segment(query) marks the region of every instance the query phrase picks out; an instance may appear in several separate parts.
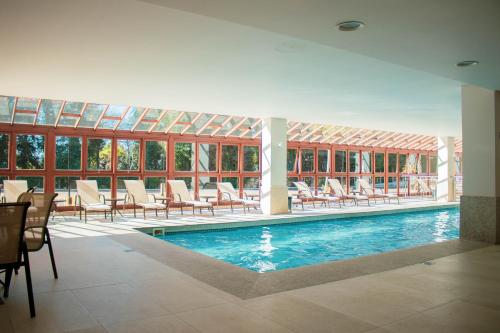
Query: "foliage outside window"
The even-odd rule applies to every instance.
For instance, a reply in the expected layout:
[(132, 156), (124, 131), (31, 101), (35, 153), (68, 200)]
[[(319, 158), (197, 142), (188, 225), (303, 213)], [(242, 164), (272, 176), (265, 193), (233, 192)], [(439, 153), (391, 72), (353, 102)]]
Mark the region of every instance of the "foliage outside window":
[(180, 142), (176, 142), (175, 145), (175, 171), (194, 171), (195, 163), (195, 143)]
[(213, 176), (200, 176), (199, 179), (199, 189), (202, 190), (217, 190), (217, 177)]
[(82, 139), (79, 137), (71, 137), (57, 136), (55, 141), (56, 149), (56, 170), (81, 170), (81, 159)]
[(145, 187), (147, 192), (149, 193), (153, 193), (159, 195), (161, 194), (162, 188), (162, 183), (164, 187), (165, 185), (165, 177), (145, 177), (144, 182)]
[(296, 171), (297, 161), (297, 149), (287, 149), (287, 170), (288, 172), (292, 172)]
[(417, 173), (417, 155), (415, 154), (409, 154), (409, 156), (407, 162), (407, 173), (413, 173), (411, 174)]
[(0, 169), (7, 169), (9, 166), (9, 135), (5, 134), (0, 134)]
[(44, 192), (44, 177), (40, 176), (18, 176), (17, 175), (16, 180), (26, 180), (28, 188), (35, 188), (35, 192)]
[(399, 172), (402, 173), (407, 173), (407, 155), (405, 154), (399, 154)]
[(362, 154), (362, 172), (365, 173), (371, 173), (372, 171), (372, 153), (370, 152), (363, 151)]
[(323, 189), (326, 183), (326, 181), (327, 177), (318, 177), (318, 189)]
[(380, 173), (384, 172), (385, 170), (385, 154), (383, 153), (375, 153), (375, 172)]
[(389, 153), (388, 156), (388, 171), (389, 173), (393, 173), (397, 172), (397, 156), (399, 156), (395, 153)]
[(17, 135), (16, 140), (16, 168), (26, 170), (40, 170), (45, 168), (45, 137), (41, 135)]
[(259, 180), (261, 180), (257, 177), (244, 177), (243, 182), (244, 180), (244, 189), (247, 190), (258, 190), (259, 188)]
[(337, 179), (344, 188), (345, 189), (346, 189), (347, 181), (345, 176), (336, 176), (335, 179)]
[(238, 177), (222, 177), (222, 182), (228, 182), (232, 184), (235, 189), (238, 189), (239, 187), (239, 181)]
[(294, 183), (298, 181), (298, 177), (287, 177), (287, 185), (289, 189), (295, 190), (297, 189)]
[(349, 187), (351, 191), (354, 190), (359, 190), (359, 177), (353, 176), (355, 177), (349, 177)]
[(259, 147), (257, 146), (244, 146), (244, 171), (251, 172), (258, 172), (259, 170)]
[(58, 193), (58, 199), (63, 199), (67, 200), (67, 203), (71, 205), (72, 203), (71, 201), (72, 195), (76, 193), (76, 181), (81, 178), (77, 176), (56, 176), (54, 180), (55, 192)]
[(346, 172), (347, 170), (347, 164), (346, 155), (346, 151), (335, 151), (335, 172)]
[(117, 140), (117, 169), (121, 171), (134, 171), (139, 170), (139, 162), (140, 146), (140, 142), (136, 140)]
[(350, 151), (349, 154), (349, 171), (352, 172), (359, 173), (360, 171), (360, 167), (359, 162), (360, 164), (359, 157), (359, 152), (355, 151)]
[(314, 150), (312, 149), (301, 149), (301, 171), (304, 172), (314, 172)]
[(98, 170), (100, 171), (105, 170), (111, 170), (111, 161), (112, 143), (112, 139), (107, 139), (95, 138), (93, 139), (88, 139), (87, 144), (87, 170)]
[(236, 145), (223, 145), (222, 148), (222, 171), (238, 171), (238, 146)]
[(419, 173), (426, 173), (428, 172), (428, 168), (427, 161), (428, 160), (426, 155), (421, 154), (419, 158), (419, 164), (420, 168)]
[(162, 141), (145, 141), (145, 170), (150, 171), (164, 171), (168, 168), (166, 167), (167, 155), (166, 142)]
[(433, 174), (437, 173), (438, 160), (437, 156), (430, 156), (430, 173), (434, 173)]
[(199, 155), (198, 159), (199, 159), (198, 171), (203, 172), (213, 172), (217, 171), (217, 144), (204, 144), (199, 144)]
[(182, 180), (184, 181), (186, 185), (189, 190), (194, 190), (194, 177), (175, 177), (176, 180)]
[(315, 187), (315, 181), (314, 177), (302, 177), (302, 181), (306, 183), (307, 184), (309, 188), (314, 189)]
[(318, 150), (318, 172), (330, 172), (330, 150), (325, 150), (322, 149)]

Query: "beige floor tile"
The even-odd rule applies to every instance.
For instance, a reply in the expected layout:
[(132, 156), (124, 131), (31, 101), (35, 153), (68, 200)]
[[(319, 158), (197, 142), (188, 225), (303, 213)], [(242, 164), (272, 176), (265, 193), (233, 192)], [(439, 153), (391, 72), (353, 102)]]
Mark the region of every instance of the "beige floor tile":
[(152, 300), (172, 313), (178, 313), (219, 304), (226, 303), (226, 300), (201, 288), (189, 279), (185, 280), (178, 278), (169, 278), (170, 279), (132, 281), (132, 284), (136, 292), (143, 297)]
[(101, 325), (86, 329), (81, 329), (69, 331), (64, 332), (66, 333), (108, 333), (108, 331), (103, 327)]
[(120, 321), (142, 319), (160, 316), (169, 314), (169, 312), (153, 300), (146, 297), (138, 293), (128, 284), (121, 284), (117, 285), (113, 285), (80, 289), (72, 291), (76, 296), (79, 301), (102, 325)]
[(267, 319), (252, 312), (245, 308), (232, 304), (223, 304), (187, 312), (178, 315), (181, 319), (201, 332), (212, 333), (261, 333), (290, 333), (293, 332)]
[(61, 332), (74, 330), (91, 328), (98, 325), (86, 309), (82, 306), (71, 292), (67, 291), (62, 292), (40, 293), (35, 294), (36, 318), (30, 318), (28, 301), (25, 295), (12, 295), (8, 300), (7, 305), (12, 324), (16, 332)]
[(435, 332), (441, 333), (448, 332), (452, 333), (473, 332), (496, 333), (500, 331), (500, 312), (484, 307), (460, 301), (455, 301), (409, 318), (384, 327), (393, 332), (406, 332), (410, 333), (417, 332), (424, 332), (428, 333)]
[(133, 321), (126, 321), (105, 325), (106, 328), (109, 333), (166, 333), (164, 332), (173, 333), (194, 333), (199, 332), (187, 324), (173, 315), (167, 315), (169, 316), (164, 316)]
[(363, 332), (375, 328), (374, 326), (346, 315), (298, 298), (291, 295), (281, 294), (245, 301), (243, 306), (296, 332), (343, 332), (347, 333), (352, 332)]

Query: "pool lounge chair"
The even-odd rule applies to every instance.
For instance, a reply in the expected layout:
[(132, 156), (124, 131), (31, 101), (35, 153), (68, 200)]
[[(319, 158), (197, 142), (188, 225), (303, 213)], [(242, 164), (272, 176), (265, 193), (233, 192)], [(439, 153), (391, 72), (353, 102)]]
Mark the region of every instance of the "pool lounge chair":
[(339, 207), (341, 207), (340, 200), (339, 198), (331, 196), (320, 195), (316, 195), (313, 193), (305, 182), (294, 182), (294, 183), (298, 190), (298, 197), (302, 199), (304, 201), (308, 202), (308, 201), (313, 203), (313, 207), (315, 207), (315, 201), (319, 201), (327, 206), (329, 206), (331, 202), (335, 202), (339, 204)]
[(172, 202), (180, 205), (181, 210), (181, 214), (183, 214), (183, 207), (192, 207), (193, 211), (193, 216), (195, 212), (195, 208), (199, 208), (201, 213), (202, 208), (206, 208), (212, 212), (212, 215), (214, 215), (213, 203), (205, 201), (206, 202), (193, 199), (187, 187), (185, 182), (182, 180), (168, 180), (168, 182), (173, 200)]
[(419, 178), (416, 179), (417, 190), (417, 194), (421, 195), (422, 197), (423, 198), (426, 194), (432, 196), (430, 197), (434, 197), (434, 193), (430, 187), (429, 187), (425, 181)]
[(45, 244), (47, 244), (53, 272), (54, 278), (57, 279), (58, 275), (51, 240), (49, 230), (47, 226), (50, 215), (53, 205), (53, 200), (57, 197), (58, 193), (31, 193), (25, 192), (18, 197), (18, 202), (27, 202), (31, 203), (28, 209), (26, 220), (25, 231), (24, 236), (28, 252), (35, 252), (41, 250)]
[(220, 192), (222, 200), (228, 200), (230, 203), (232, 213), (233, 211), (233, 205), (236, 204), (242, 205), (245, 213), (246, 213), (246, 208), (250, 209), (252, 206), (255, 210), (260, 205), (259, 201), (252, 200), (246, 199), (242, 199), (234, 188), (231, 182), (220, 182), (216, 184), (219, 192)]
[(358, 181), (360, 188), (361, 192), (366, 195), (369, 199), (373, 199), (376, 203), (376, 199), (383, 199), (384, 203), (386, 200), (390, 203), (391, 199), (396, 199), (399, 205), (399, 195), (393, 194), (375, 193), (375, 192), (371, 185), (364, 179), (359, 179)]
[(327, 184), (331, 190), (331, 192), (334, 196), (339, 198), (345, 206), (345, 200), (349, 200), (353, 201), (355, 205), (358, 205), (358, 201), (361, 200), (369, 200), (368, 196), (362, 195), (348, 194), (343, 187), (338, 179), (332, 178), (328, 179), (327, 180)]
[(33, 192), (34, 188), (28, 189), (27, 182), (26, 180), (5, 180), (3, 181), (4, 187), (4, 195), (2, 199), (3, 202), (7, 202), (8, 203), (13, 202), (17, 202), (17, 200), (22, 193), (31, 192)]
[(86, 224), (87, 220), (87, 213), (92, 211), (97, 212), (104, 212), (105, 219), (107, 216), (107, 212), (109, 212), (111, 217), (111, 221), (113, 222), (113, 216), (111, 206), (105, 204), (105, 196), (99, 193), (96, 180), (77, 180), (76, 183), (77, 189), (77, 193), (75, 207), (75, 209), (77, 204), (80, 208), (79, 213), (81, 221), (82, 215), (82, 209), (84, 210), (85, 222)]
[(143, 216), (146, 220), (146, 210), (155, 210), (156, 216), (158, 216), (158, 210), (165, 210), (166, 218), (168, 218), (168, 204), (158, 203), (155, 197), (152, 202), (145, 188), (144, 184), (142, 180), (123, 180), (127, 191), (127, 196), (128, 200), (132, 199), (134, 213), (134, 217), (136, 217), (136, 207), (138, 206), (143, 209)]

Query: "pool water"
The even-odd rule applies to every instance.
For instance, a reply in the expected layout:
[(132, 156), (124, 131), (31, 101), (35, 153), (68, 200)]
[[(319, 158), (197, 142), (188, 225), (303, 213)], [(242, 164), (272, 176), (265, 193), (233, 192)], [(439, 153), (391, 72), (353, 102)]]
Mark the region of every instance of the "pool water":
[(176, 232), (160, 237), (164, 240), (202, 254), (258, 272), (267, 272), (353, 258), (454, 239), (459, 237), (459, 208), (436, 210), (361, 217), (347, 218), (252, 227), (247, 227), (210, 231)]

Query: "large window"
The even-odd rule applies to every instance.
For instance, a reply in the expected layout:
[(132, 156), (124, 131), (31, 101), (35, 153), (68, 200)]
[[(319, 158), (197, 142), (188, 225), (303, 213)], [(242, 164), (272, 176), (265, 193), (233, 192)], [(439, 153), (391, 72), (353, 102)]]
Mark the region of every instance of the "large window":
[(365, 173), (371, 173), (372, 171), (372, 154), (371, 152), (363, 151), (362, 154), (362, 172)]
[(290, 172), (294, 172), (296, 171), (297, 163), (297, 149), (296, 149), (291, 148), (287, 149), (287, 171)]
[(16, 168), (26, 170), (40, 170), (45, 168), (45, 137), (41, 135), (17, 135), (16, 140)]
[(56, 147), (56, 170), (81, 170), (81, 155), (82, 139), (79, 137), (73, 137), (57, 136), (55, 141)]
[(180, 142), (176, 142), (175, 145), (175, 171), (194, 171), (195, 163), (195, 143)]
[(165, 177), (145, 177), (144, 182), (145, 187), (147, 192), (152, 193), (158, 195), (165, 195), (164, 190), (165, 192), (165, 181), (166, 181)]
[(417, 155), (415, 154), (409, 154), (409, 156), (407, 162), (407, 173), (413, 173), (411, 174), (417, 173)]
[(139, 162), (140, 146), (140, 142), (135, 140), (117, 140), (117, 169), (121, 171), (135, 171), (139, 170)]
[(184, 181), (186, 185), (189, 190), (194, 190), (194, 177), (175, 177), (176, 180), (182, 180)]
[(0, 169), (7, 169), (9, 166), (9, 135), (5, 134), (0, 134)]
[(259, 147), (257, 146), (244, 146), (244, 171), (251, 172), (258, 172), (259, 170)]
[(397, 153), (389, 153), (388, 156), (388, 172), (391, 173), (396, 173), (397, 171)]
[(375, 154), (375, 172), (379, 173), (383, 173), (385, 170), (385, 154), (383, 153), (378, 152), (376, 153)]
[(77, 176), (55, 176), (54, 183), (55, 191), (58, 195), (57, 199), (65, 199), (67, 204), (72, 205), (72, 197), (76, 192), (76, 181), (81, 178)]
[[(349, 154), (349, 170), (350, 172), (359, 173), (360, 171), (360, 169), (359, 152), (355, 151), (350, 151)], [(357, 180), (356, 183), (357, 185)]]
[(222, 177), (222, 182), (228, 182), (232, 184), (235, 189), (238, 189), (239, 187), (239, 181), (238, 177)]
[(339, 150), (335, 151), (335, 172), (340, 173), (346, 172), (347, 170), (347, 164), (346, 155), (346, 151), (337, 151)]
[(330, 172), (330, 150), (319, 149), (318, 152), (318, 172)]
[(36, 193), (37, 192), (44, 192), (44, 177), (42, 176), (18, 176), (17, 175), (16, 180), (26, 180), (28, 188), (34, 188)]
[(198, 171), (203, 172), (217, 172), (217, 144), (208, 144), (204, 143), (199, 145), (199, 155), (198, 159), (199, 159)]
[(428, 171), (428, 164), (427, 162), (428, 160), (426, 155), (421, 154), (419, 158), (419, 164), (420, 168), (419, 173), (427, 173)]
[(314, 172), (314, 150), (312, 149), (301, 149), (301, 172)]
[(223, 145), (222, 148), (222, 171), (238, 171), (238, 146), (236, 145)]
[(162, 141), (145, 141), (145, 161), (144, 163), (146, 171), (164, 171), (168, 168), (166, 167), (167, 155), (166, 142)]
[(399, 172), (402, 173), (407, 173), (407, 155), (405, 154), (399, 154)]
[(92, 138), (94, 139), (88, 139), (87, 144), (87, 170), (96, 170), (100, 171), (105, 170), (111, 170), (111, 166), (112, 140), (110, 139)]
[(435, 174), (437, 173), (438, 160), (437, 156), (430, 156), (430, 173)]

